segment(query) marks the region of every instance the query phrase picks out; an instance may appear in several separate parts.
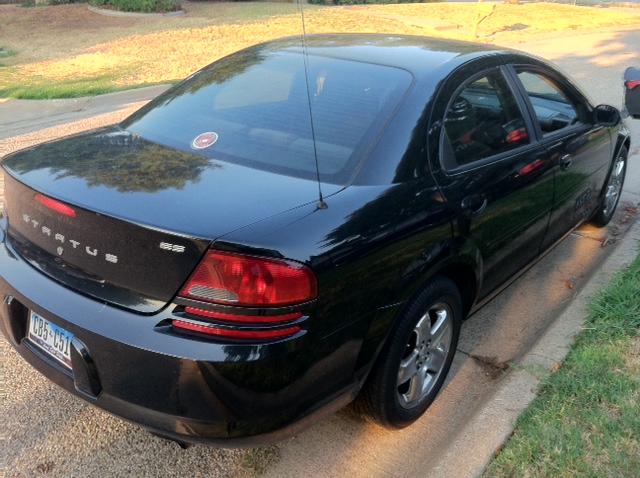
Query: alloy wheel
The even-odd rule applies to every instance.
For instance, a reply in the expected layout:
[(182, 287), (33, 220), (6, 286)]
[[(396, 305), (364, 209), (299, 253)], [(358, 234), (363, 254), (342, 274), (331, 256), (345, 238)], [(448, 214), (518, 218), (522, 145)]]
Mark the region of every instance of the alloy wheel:
[(616, 162), (611, 173), (607, 186), (605, 194), (604, 206), (603, 213), (605, 217), (612, 213), (616, 206), (621, 192), (624, 177), (623, 172), (625, 168), (625, 157), (619, 157)]
[(434, 305), (419, 319), (410, 336), (398, 370), (397, 385), (397, 391), (400, 405), (405, 408), (410, 408), (420, 403), (421, 399), (430, 394), (445, 366), (452, 342), (453, 334), (453, 319), (451, 309), (445, 303), (439, 303)]

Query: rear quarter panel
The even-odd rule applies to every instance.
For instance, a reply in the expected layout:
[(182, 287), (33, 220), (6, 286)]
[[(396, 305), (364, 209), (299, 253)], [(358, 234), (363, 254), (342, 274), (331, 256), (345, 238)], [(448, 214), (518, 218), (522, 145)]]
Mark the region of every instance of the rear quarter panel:
[[(324, 209), (309, 205), (270, 218), (224, 236), (215, 242), (214, 247), (248, 253), (290, 258), (310, 265), (318, 277), (319, 293), (308, 332), (314, 337), (314, 352), (320, 360), (334, 355), (338, 360), (329, 362), (336, 381), (351, 381), (354, 373), (363, 376), (390, 329), (391, 324), (419, 285), (422, 276), (451, 253), (451, 226), (448, 210), (431, 178), (422, 178), (406, 183), (382, 186), (351, 186), (326, 200), (328, 208)], [(346, 346), (351, 351), (347, 354), (343, 353)]]

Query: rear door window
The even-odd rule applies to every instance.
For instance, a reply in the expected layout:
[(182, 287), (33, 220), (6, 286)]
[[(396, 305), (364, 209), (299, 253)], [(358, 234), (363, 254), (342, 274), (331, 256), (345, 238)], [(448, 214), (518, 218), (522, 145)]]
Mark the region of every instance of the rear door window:
[(466, 165), (529, 144), (530, 138), (523, 116), (512, 91), (502, 73), (499, 69), (495, 69), (463, 86), (450, 104), (445, 116), (445, 129), (444, 154), (454, 158), (457, 165)]
[[(159, 99), (123, 124), (126, 129), (145, 138), (177, 149), (193, 151), (192, 144), (199, 135), (206, 133), (204, 147), (197, 152), (213, 159), (232, 162), (258, 169), (312, 179), (316, 178), (315, 156), (317, 152), (321, 181), (342, 184), (348, 180), (367, 145), (374, 144), (384, 124), (412, 82), (411, 74), (399, 68), (313, 55), (309, 57), (308, 95), (302, 54), (295, 51), (285, 51), (263, 55), (250, 50), (217, 62), (163, 95)], [(311, 107), (315, 137), (314, 145), (310, 116)]]

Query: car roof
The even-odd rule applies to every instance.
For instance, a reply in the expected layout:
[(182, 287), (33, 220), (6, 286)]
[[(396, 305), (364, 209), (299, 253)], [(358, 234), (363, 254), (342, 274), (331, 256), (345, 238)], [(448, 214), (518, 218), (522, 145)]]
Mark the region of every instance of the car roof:
[[(520, 52), (478, 43), (409, 35), (381, 34), (322, 34), (318, 35), (306, 35), (305, 40), (308, 54), (377, 64), (405, 69), (418, 78), (432, 75), (435, 69), (445, 68), (439, 74), (445, 74), (465, 62), (485, 56), (500, 54), (515, 54), (525, 57), (529, 56)], [(301, 37), (297, 36), (271, 41), (251, 48), (259, 48), (263, 54), (286, 51), (301, 53), (302, 49)]]

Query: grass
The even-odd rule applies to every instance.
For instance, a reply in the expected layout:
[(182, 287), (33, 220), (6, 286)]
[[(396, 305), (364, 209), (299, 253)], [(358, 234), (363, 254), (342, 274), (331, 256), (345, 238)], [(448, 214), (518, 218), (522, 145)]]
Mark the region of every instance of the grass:
[[(194, 2), (185, 4), (186, 15), (178, 17), (129, 18), (101, 16), (88, 11), (86, 5), (76, 4), (29, 9), (11, 5), (0, 6), (3, 43), (18, 54), (3, 61), (6, 65), (0, 72), (0, 97), (36, 98), (86, 95), (150, 84), (176, 81), (223, 56), (256, 43), (284, 36), (301, 34), (300, 18), (294, 3), (260, 2)], [(308, 32), (365, 32), (400, 33), (511, 44), (514, 38), (582, 28), (595, 29), (605, 26), (640, 24), (640, 9), (578, 7), (558, 4), (528, 4), (516, 5), (481, 3), (422, 3), (416, 4), (365, 5), (337, 7), (304, 5)], [(477, 31), (472, 27), (477, 19), (488, 14)]]
[(1, 47), (0, 45), (0, 58), (4, 58), (8, 57), (15, 56), (16, 52), (13, 51), (4, 47)]
[(150, 83), (139, 83), (132, 85), (121, 85), (115, 84), (113, 80), (114, 76), (106, 74), (101, 77), (82, 78), (77, 80), (71, 79), (67, 79), (52, 83), (45, 78), (32, 78), (29, 84), (21, 84), (17, 83), (10, 86), (0, 87), (0, 98), (33, 99), (49, 99), (72, 98), (97, 95), (132, 89), (140, 88), (159, 84), (158, 82)]
[[(16, 52), (0, 46), (0, 59), (8, 58), (16, 55)], [(4, 67), (5, 65), (4, 63), (0, 61), (0, 67)]]
[(5, 88), (0, 88), (0, 98), (33, 99), (50, 99), (75, 98), (85, 96), (93, 96), (125, 90), (140, 88), (153, 85), (149, 84), (143, 84), (119, 87), (112, 84), (107, 80), (102, 81), (94, 79), (83, 81), (67, 81), (47, 86), (34, 86), (30, 85), (20, 86), (18, 85)]
[(51, 84), (47, 84), (46, 79), (41, 80), (42, 84), (36, 79), (32, 79), (31, 84), (20, 84), (17, 82), (10, 86), (0, 87), (0, 97), (13, 98), (45, 99), (62, 98), (69, 98), (81, 96), (96, 95), (117, 91), (119, 89), (113, 85), (110, 77), (106, 76), (103, 78), (92, 78), (89, 80), (67, 80), (61, 81)]
[(545, 380), (539, 395), (519, 419), (513, 436), (485, 472), (485, 477), (566, 477), (583, 476), (630, 477), (640, 475), (640, 297), (640, 255), (629, 269), (618, 275), (613, 281), (592, 303), (590, 313), (583, 330), (562, 366)]

